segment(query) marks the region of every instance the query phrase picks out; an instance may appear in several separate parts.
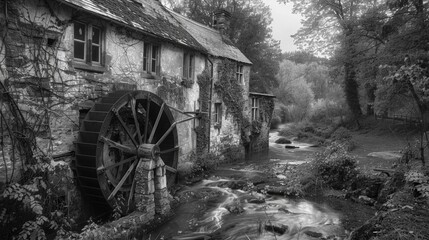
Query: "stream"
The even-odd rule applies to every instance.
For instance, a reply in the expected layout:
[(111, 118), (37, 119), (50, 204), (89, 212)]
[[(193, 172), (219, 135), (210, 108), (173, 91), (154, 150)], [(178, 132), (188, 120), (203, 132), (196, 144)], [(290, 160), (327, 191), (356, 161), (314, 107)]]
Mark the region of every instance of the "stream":
[[(217, 170), (213, 176), (190, 186), (186, 186), (180, 190), (176, 197), (182, 202), (175, 210), (174, 216), (151, 233), (149, 239), (171, 239), (180, 240), (203, 239), (283, 239), (292, 240), (321, 239), (345, 239), (348, 234), (342, 223), (342, 213), (332, 209), (330, 203), (318, 198), (317, 202), (304, 199), (293, 199), (282, 196), (259, 193), (252, 188), (254, 182), (267, 177), (264, 168), (278, 164), (299, 164), (308, 160), (311, 155), (321, 149), (304, 143), (294, 142), (290, 145), (300, 147), (293, 149), (286, 149), (284, 144), (276, 144), (275, 142), (279, 137), (277, 132), (270, 132), (270, 151), (264, 155), (253, 156), (250, 160), (232, 164)], [(282, 176), (277, 174), (277, 178), (281, 181)], [(249, 185), (249, 179), (253, 180)]]

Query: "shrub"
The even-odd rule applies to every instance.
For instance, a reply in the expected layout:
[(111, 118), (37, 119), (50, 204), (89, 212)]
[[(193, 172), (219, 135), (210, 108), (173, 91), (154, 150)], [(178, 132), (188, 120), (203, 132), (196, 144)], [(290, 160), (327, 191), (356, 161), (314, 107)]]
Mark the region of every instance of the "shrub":
[(410, 171), (405, 174), (405, 178), (407, 182), (412, 183), (414, 187), (417, 191), (420, 194), (424, 197), (425, 197), (429, 198), (429, 177), (422, 172), (413, 170), (414, 171)]
[[(34, 160), (36, 163), (32, 165), (26, 165), (24, 169), (21, 181), (18, 183), (12, 183), (6, 186), (0, 197), (0, 235), (5, 239), (10, 239), (14, 238), (21, 239), (46, 239), (49, 234), (59, 235), (67, 229), (70, 229), (71, 223), (65, 215), (67, 211), (67, 204), (57, 191), (57, 183), (49, 176), (54, 176), (57, 172), (61, 170), (61, 165), (54, 166), (50, 164), (50, 160), (44, 156), (37, 155)], [(71, 180), (65, 176), (63, 180), (65, 184), (72, 184)]]
[(349, 130), (343, 127), (339, 127), (331, 134), (331, 138), (334, 140), (342, 140), (351, 139), (351, 134)]
[(277, 129), (278, 127), (281, 123), (281, 118), (278, 116), (273, 116), (270, 123), (270, 129)]
[(215, 169), (218, 165), (220, 161), (220, 157), (211, 152), (207, 153), (207, 152), (200, 155), (198, 155), (194, 152), (193, 152), (190, 157), (193, 164), (192, 170), (192, 174), (198, 174), (207, 171), (211, 171)]
[(324, 152), (316, 154), (316, 157), (312, 164), (316, 175), (320, 178), (329, 186), (335, 189), (343, 189), (349, 186), (353, 179), (357, 177), (358, 173), (356, 166), (356, 162), (354, 158), (348, 154), (346, 147), (342, 144), (334, 142), (326, 148)]

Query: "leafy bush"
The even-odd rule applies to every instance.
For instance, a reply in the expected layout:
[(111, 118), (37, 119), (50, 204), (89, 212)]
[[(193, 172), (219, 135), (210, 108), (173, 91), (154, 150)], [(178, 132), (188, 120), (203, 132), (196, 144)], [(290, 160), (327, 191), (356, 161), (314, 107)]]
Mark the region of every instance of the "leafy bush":
[(334, 140), (342, 140), (351, 139), (351, 134), (349, 130), (343, 127), (339, 127), (331, 134), (331, 138)]
[(273, 116), (271, 120), (270, 127), (270, 129), (277, 129), (280, 124), (281, 124), (281, 120), (280, 116)]
[(194, 152), (193, 152), (190, 157), (192, 162), (194, 163), (192, 169), (192, 174), (198, 174), (206, 171), (210, 171), (216, 169), (220, 162), (220, 157), (217, 155), (211, 152), (207, 153), (207, 152), (200, 155), (198, 155)]
[(49, 163), (50, 160), (41, 156), (36, 156), (35, 160), (36, 164), (26, 165), (20, 183), (12, 183), (8, 185), (0, 196), (0, 235), (5, 239), (10, 239), (14, 238), (21, 239), (46, 239), (48, 234), (60, 234), (71, 228), (69, 219), (64, 216), (66, 211), (66, 204), (62, 198), (57, 192), (57, 183), (48, 177), (54, 175), (58, 169), (59, 165), (55, 167)]
[(410, 171), (405, 174), (406, 181), (412, 183), (417, 191), (424, 197), (425, 197), (429, 198), (429, 176), (425, 175), (423, 172), (417, 171)]
[(329, 186), (335, 189), (342, 189), (346, 188), (350, 184), (353, 179), (357, 177), (358, 171), (356, 166), (356, 162), (354, 158), (348, 154), (346, 147), (342, 144), (335, 142), (327, 147), (325, 151), (317, 154), (315, 159), (312, 163), (316, 175), (320, 178)]

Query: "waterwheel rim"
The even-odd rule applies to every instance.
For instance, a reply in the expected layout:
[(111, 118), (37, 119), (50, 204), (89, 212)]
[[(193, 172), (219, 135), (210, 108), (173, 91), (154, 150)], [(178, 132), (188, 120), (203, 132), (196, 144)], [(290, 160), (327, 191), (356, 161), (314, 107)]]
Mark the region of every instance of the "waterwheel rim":
[[(130, 211), (136, 206), (132, 200), (134, 172), (138, 161), (144, 158), (154, 159), (160, 156), (169, 170), (174, 169), (167, 172), (167, 182), (169, 187), (174, 183), (178, 159), (178, 139), (176, 126), (172, 127), (174, 118), (170, 110), (160, 97), (150, 92), (144, 91), (123, 91), (112, 93), (101, 99), (87, 114), (80, 132), (76, 156), (78, 180), (91, 200), (99, 203), (104, 201), (109, 206), (113, 208), (118, 206), (118, 201)], [(85, 157), (87, 161), (90, 155), (90, 161), (95, 161), (92, 165), (92, 178), (96, 177), (99, 186), (94, 186), (94, 183), (88, 184), (88, 169), (82, 170), (80, 166)], [(138, 150), (142, 145), (150, 147), (153, 152), (143, 154)], [(88, 130), (89, 123), (101, 125)], [(81, 146), (86, 146), (91, 143), (91, 148), (82, 149)], [(89, 138), (84, 137), (88, 135), (96, 135)], [(172, 130), (165, 136), (168, 130)]]

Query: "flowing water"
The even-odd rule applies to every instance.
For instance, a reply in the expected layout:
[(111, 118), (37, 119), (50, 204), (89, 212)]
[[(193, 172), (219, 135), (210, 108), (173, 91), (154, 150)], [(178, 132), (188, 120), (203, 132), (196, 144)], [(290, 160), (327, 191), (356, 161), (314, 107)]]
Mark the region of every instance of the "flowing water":
[(263, 166), (267, 164), (297, 164), (307, 161), (309, 156), (317, 149), (308, 144), (293, 142), (292, 145), (300, 147), (295, 149), (285, 149), (285, 145), (273, 143), (280, 137), (274, 131), (270, 136), (270, 152), (264, 156), (254, 156), (251, 160), (229, 168), (225, 168), (218, 172), (226, 173), (230, 170), (230, 174), (222, 174), (184, 189), (180, 193), (180, 197), (184, 203), (175, 210), (175, 216), (158, 229), (151, 233), (152, 239), (174, 239), (178, 240), (205, 239), (286, 239), (294, 240), (317, 239), (344, 239), (347, 234), (341, 223), (341, 214), (333, 210), (325, 204), (312, 202), (304, 199), (291, 199), (281, 196), (257, 193), (251, 187), (246, 188), (246, 181), (237, 181), (237, 176), (248, 177), (258, 175), (263, 176), (264, 172), (248, 166), (255, 165)]

